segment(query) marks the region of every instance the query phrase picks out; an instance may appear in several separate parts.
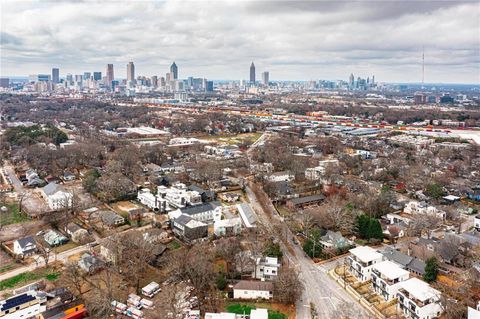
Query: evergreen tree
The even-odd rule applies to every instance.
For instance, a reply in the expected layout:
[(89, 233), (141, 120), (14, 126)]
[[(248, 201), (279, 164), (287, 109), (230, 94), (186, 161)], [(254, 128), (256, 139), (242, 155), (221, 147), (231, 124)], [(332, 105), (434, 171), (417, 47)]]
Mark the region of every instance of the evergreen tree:
[(436, 257), (432, 257), (426, 260), (425, 273), (423, 277), (426, 282), (432, 282), (436, 281), (438, 274), (438, 263)]
[(380, 222), (375, 218), (370, 218), (368, 229), (368, 235), (369, 233), (368, 239), (370, 239), (374, 238), (379, 240), (383, 240), (383, 233)]

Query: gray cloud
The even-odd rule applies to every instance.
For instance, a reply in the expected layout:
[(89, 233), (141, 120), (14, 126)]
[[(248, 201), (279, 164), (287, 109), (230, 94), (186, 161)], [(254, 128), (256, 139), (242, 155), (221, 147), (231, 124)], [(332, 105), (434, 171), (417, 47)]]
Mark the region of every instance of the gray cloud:
[(480, 82), (480, 4), (476, 1), (242, 1), (168, 1), (100, 1), (22, 2), (2, 3), (1, 17), (2, 24), (1, 75), (25, 75), (31, 73), (49, 72), (51, 66), (59, 66), (62, 74), (105, 69), (106, 63), (114, 63), (116, 76), (125, 76), (127, 61), (135, 61), (139, 75), (165, 74), (172, 60), (177, 60), (182, 78), (191, 75), (219, 79), (248, 78), (248, 66), (253, 59), (259, 71), (269, 69), (272, 79), (292, 79), (345, 78), (352, 72), (361, 76), (375, 74), (380, 81), (418, 81), (420, 77), (421, 50), (425, 48), (428, 81), (455, 82)]

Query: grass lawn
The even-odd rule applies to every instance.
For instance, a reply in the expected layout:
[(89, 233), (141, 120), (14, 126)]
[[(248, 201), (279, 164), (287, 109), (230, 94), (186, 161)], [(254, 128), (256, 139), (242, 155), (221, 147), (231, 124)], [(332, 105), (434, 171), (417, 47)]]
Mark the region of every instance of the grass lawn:
[(2, 265), (0, 268), (0, 273), (2, 273), (10, 271), (19, 266), (18, 264), (11, 262), (13, 263), (9, 263), (5, 265)]
[(175, 250), (180, 248), (183, 246), (176, 240), (175, 240), (171, 241), (171, 242), (167, 244), (167, 247), (172, 250)]
[(53, 251), (58, 254), (59, 253), (75, 248), (79, 246), (79, 245), (71, 241), (70, 241), (65, 244), (54, 248), (53, 247)]
[[(256, 309), (257, 308), (255, 304), (243, 304), (245, 303), (239, 304), (236, 303), (232, 304), (228, 304), (226, 308), (227, 312), (231, 313), (240, 314), (244, 314), (248, 315), (250, 314), (252, 309)], [(274, 310), (268, 309), (268, 319), (287, 319), (287, 316), (284, 314)]]
[(4, 204), (1, 206), (6, 206), (9, 210), (5, 213), (0, 212), (0, 225), (3, 226), (11, 224), (20, 223), (30, 220), (29, 219), (27, 215), (20, 212), (19, 213), (19, 208), (17, 204)]
[(51, 269), (47, 269), (41, 268), (43, 269), (38, 269), (34, 271), (22, 273), (11, 278), (0, 281), (0, 291), (9, 288), (13, 288), (18, 287), (37, 280), (44, 278), (50, 281), (55, 281), (60, 275), (60, 273), (55, 271)]

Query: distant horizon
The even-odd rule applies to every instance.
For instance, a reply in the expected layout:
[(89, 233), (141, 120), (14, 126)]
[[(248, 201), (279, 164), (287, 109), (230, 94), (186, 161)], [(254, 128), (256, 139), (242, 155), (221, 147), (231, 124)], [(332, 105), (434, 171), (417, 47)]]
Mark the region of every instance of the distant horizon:
[(0, 74), (35, 74), (49, 72), (57, 64), (64, 73), (79, 74), (81, 69), (105, 71), (106, 63), (114, 63), (117, 77), (125, 79), (127, 62), (134, 61), (137, 74), (155, 73), (164, 76), (173, 61), (177, 62), (180, 77), (186, 74), (209, 79), (249, 79), (249, 65), (254, 60), (258, 78), (263, 71), (269, 71), (272, 79), (310, 80), (320, 77), (327, 79), (346, 79), (350, 73), (366, 78), (372, 75), (386, 83), (430, 82), (435, 83), (480, 83), (480, 7), (476, 0), (442, 1), (286, 1), (175, 1), (171, 0), (117, 1), (16, 1), (6, 0), (0, 2), (1, 28)]
[[(380, 81), (375, 80), (376, 83), (391, 84), (400, 85), (404, 84), (411, 85), (425, 85), (429, 86), (436, 85), (461, 85), (476, 86), (480, 87), (480, 83), (456, 82), (424, 82), (426, 83), (418, 82), (402, 82)], [(321, 81), (329, 81), (333, 82), (338, 81), (346, 81), (349, 79), (334, 79), (316, 78), (318, 79), (298, 80), (299, 79), (291, 80), (287, 80), (283, 79), (277, 80), (271, 80), (268, 82), (298, 82)], [(248, 79), (211, 79), (207, 78), (207, 80), (217, 82), (233, 82), (248, 81)], [(8, 75), (2, 76), (0, 78), (6, 78), (19, 80), (20, 79), (28, 79), (30, 75), (14, 75), (16, 76)], [(126, 77), (117, 78), (117, 77), (113, 80), (126, 80)], [(185, 80), (189, 77), (180, 78), (177, 80)], [(35, 73), (38, 74), (46, 74), (51, 75), (50, 73)], [(66, 79), (65, 75), (64, 77), (60, 76), (60, 79)], [(261, 78), (256, 81), (261, 83)], [(141, 75), (140, 76), (150, 77), (152, 76)], [(77, 75), (82, 75), (84, 74), (77, 73)], [(104, 76), (104, 72), (102, 72), (102, 77)], [(89, 71), (92, 73), (95, 71)], [(71, 74), (74, 76), (76, 74)], [(363, 78), (365, 77), (359, 76)]]

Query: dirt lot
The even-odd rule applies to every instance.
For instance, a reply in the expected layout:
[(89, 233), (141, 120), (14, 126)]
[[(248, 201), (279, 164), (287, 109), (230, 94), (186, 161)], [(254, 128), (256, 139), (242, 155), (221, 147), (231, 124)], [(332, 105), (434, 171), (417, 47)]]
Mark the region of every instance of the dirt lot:
[(18, 224), (13, 224), (2, 227), (0, 234), (0, 241), (8, 241), (34, 234), (45, 227), (45, 223), (43, 221), (35, 220), (36, 221), (31, 221)]

